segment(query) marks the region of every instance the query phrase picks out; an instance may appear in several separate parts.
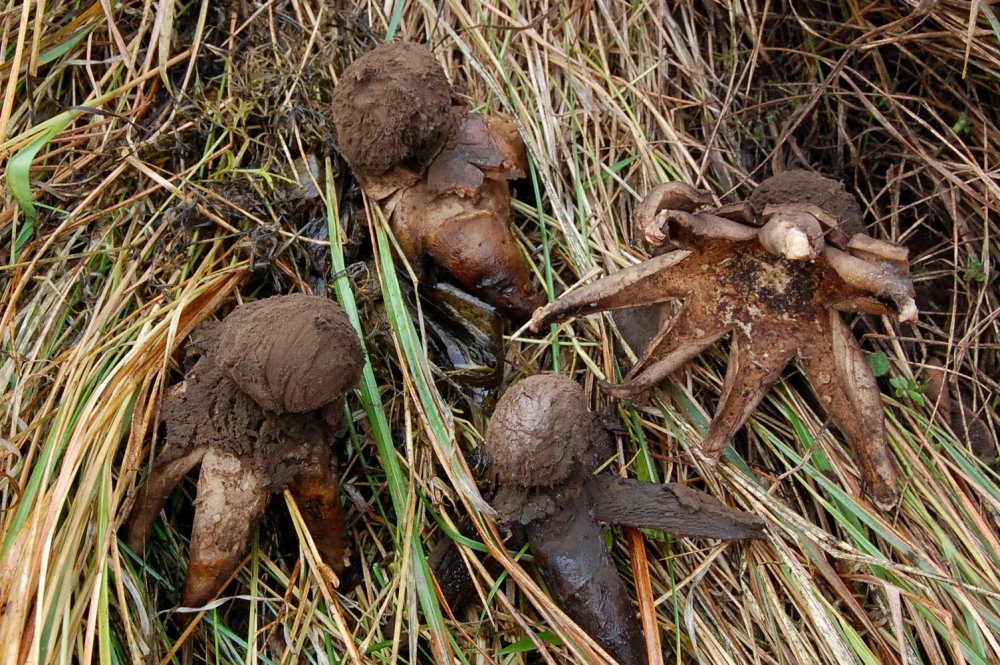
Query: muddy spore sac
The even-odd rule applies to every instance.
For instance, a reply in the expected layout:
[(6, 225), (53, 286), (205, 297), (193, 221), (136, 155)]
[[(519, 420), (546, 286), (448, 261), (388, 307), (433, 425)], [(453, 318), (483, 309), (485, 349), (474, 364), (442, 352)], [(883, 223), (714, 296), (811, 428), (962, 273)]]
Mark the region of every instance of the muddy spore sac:
[(260, 300), (238, 307), (221, 323), (217, 359), (221, 372), (267, 411), (277, 413), (303, 413), (315, 410), (343, 396), (358, 382), (363, 364), (363, 351), (346, 313), (327, 298), (297, 294)]
[(848, 191), (843, 183), (810, 171), (799, 169), (793, 169), (781, 173), (765, 180), (752, 192), (749, 201), (756, 215), (760, 216), (768, 205), (795, 204), (809, 204), (817, 206), (839, 220), (839, 228), (848, 238), (865, 230), (862, 219), (862, 212), (856, 198)]
[(620, 662), (630, 665), (645, 664), (642, 634), (629, 597), (601, 537), (601, 528), (588, 511), (587, 482), (602, 457), (610, 453), (610, 442), (587, 408), (583, 389), (569, 378), (554, 374), (541, 374), (523, 380), (509, 389), (499, 401), (487, 431), (486, 443), (491, 468), (501, 487), (492, 503), (505, 522), (523, 527), (539, 567), (556, 600), (568, 615)]
[(592, 446), (596, 430), (593, 415), (587, 408), (585, 395), (578, 383), (556, 374), (540, 374), (525, 379), (511, 387), (498, 402), (487, 431), (486, 444), (489, 451), (491, 469), (502, 484), (526, 488), (547, 488), (565, 483), (575, 475), (588, 474), (600, 463), (601, 446)]
[(382, 45), (360, 57), (345, 69), (333, 93), (332, 114), (340, 151), (357, 175), (362, 177), (380, 175), (402, 162), (413, 167), (426, 165), (440, 149), (451, 129), (451, 88), (443, 69), (427, 48), (419, 44), (401, 42)]
[[(593, 475), (600, 463), (612, 453), (611, 437), (600, 420), (588, 410), (583, 388), (569, 378), (554, 374), (542, 374), (522, 380), (507, 391), (498, 403), (484, 439), (490, 469), (499, 487), (491, 503), (501, 518), (514, 532), (522, 527), (544, 579), (560, 607), (621, 664), (640, 665), (648, 662), (640, 626), (631, 600), (602, 537), (602, 523), (660, 529), (681, 535), (734, 539), (761, 538), (764, 524), (753, 516), (730, 509), (709, 496), (676, 484), (657, 485), (632, 479)], [(461, 584), (452, 584), (455, 596), (460, 599)], [(451, 582), (445, 574), (437, 576)]]
[[(188, 565), (181, 605), (196, 608), (211, 599), (239, 565), (253, 529), (274, 494), (289, 489), (324, 561), (337, 573), (344, 568), (347, 544), (332, 444), (343, 433), (344, 398), (358, 383), (364, 360), (362, 347), (344, 312), (334, 303), (322, 297), (294, 295), (274, 297), (236, 308), (221, 324), (205, 323), (192, 334), (185, 349), (185, 380), (167, 390), (159, 414), (164, 446), (137, 496), (125, 541), (134, 551), (141, 552), (157, 517), (174, 487), (195, 467), (201, 465)], [(194, 616), (185, 614), (178, 621), (184, 625)]]

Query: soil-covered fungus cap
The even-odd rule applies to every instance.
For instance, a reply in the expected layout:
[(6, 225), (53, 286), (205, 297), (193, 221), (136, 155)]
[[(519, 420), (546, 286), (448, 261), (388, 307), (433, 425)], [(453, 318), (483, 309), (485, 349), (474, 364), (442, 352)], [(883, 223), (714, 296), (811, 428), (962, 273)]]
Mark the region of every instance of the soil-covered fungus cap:
[(451, 88), (443, 69), (426, 47), (415, 43), (398, 42), (379, 46), (360, 57), (345, 69), (334, 92), (332, 115), (340, 151), (356, 174), (362, 177), (379, 175), (398, 165), (425, 166), (442, 146), (451, 128)]
[(340, 150), (367, 196), (379, 202), (402, 253), (419, 282), (431, 282), (438, 276), (452, 280), (514, 321), (524, 321), (541, 302), (524, 257), (510, 229), (513, 215), (508, 181), (525, 177), (528, 170), (525, 147), (513, 121), (499, 114), (473, 112), (453, 97), (445, 73), (427, 48), (410, 42), (382, 45), (357, 59), (343, 72), (333, 96), (332, 116)]
[(752, 515), (729, 508), (708, 495), (672, 482), (664, 485), (594, 473), (602, 458), (612, 452), (609, 433), (601, 421), (588, 411), (583, 388), (566, 376), (543, 374), (522, 380), (504, 393), (491, 419), (485, 441), (491, 469), (500, 485), (491, 502), (504, 523), (521, 526), (537, 565), (557, 604), (620, 664), (643, 665), (648, 662), (641, 626), (628, 593), (602, 537), (602, 523), (660, 529), (676, 535), (733, 539), (763, 538), (763, 522)]
[(856, 234), (864, 232), (861, 209), (856, 199), (841, 182), (804, 169), (790, 169), (765, 180), (752, 192), (749, 201), (755, 213), (761, 216), (768, 206), (788, 204), (809, 204), (814, 205), (831, 215), (837, 220), (839, 229), (846, 241)]
[[(292, 295), (269, 298), (238, 307), (220, 324), (206, 322), (193, 333), (186, 348), (190, 365), (183, 381), (167, 389), (158, 415), (164, 431), (163, 446), (135, 502), (125, 541), (135, 551), (142, 551), (156, 518), (174, 487), (200, 463), (200, 468), (188, 568), (180, 604), (196, 608), (212, 598), (240, 564), (253, 529), (274, 494), (287, 489), (296, 503), (325, 563), (338, 573), (346, 564), (347, 538), (341, 507), (333, 444), (341, 433), (340, 416), (345, 397), (357, 385), (364, 362), (364, 351), (346, 314), (333, 301), (316, 296)], [(184, 625), (192, 615), (182, 615), (179, 621)]]
[(590, 474), (599, 463), (600, 447), (595, 450), (592, 440), (595, 430), (593, 414), (588, 411), (584, 392), (578, 384), (565, 376), (547, 373), (526, 378), (510, 388), (498, 402), (487, 431), (486, 444), (490, 453), (491, 469), (502, 484), (512, 484), (527, 488), (556, 486), (579, 474)]
[(333, 302), (323, 297), (296, 294), (260, 300), (237, 307), (222, 323), (217, 359), (221, 372), (266, 410), (277, 413), (302, 413), (319, 408), (342, 397), (358, 383), (364, 361), (364, 354), (356, 334), (345, 312)]

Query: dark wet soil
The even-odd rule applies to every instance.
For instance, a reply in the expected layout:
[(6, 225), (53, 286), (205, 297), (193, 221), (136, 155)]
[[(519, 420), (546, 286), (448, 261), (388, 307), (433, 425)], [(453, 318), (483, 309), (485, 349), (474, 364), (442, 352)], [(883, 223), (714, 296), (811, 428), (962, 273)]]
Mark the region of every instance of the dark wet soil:
[(451, 88), (443, 69), (427, 48), (418, 44), (401, 42), (382, 45), (360, 57), (344, 70), (334, 92), (332, 114), (340, 151), (358, 176), (380, 175), (400, 163), (413, 167), (426, 165), (440, 149), (451, 129)]

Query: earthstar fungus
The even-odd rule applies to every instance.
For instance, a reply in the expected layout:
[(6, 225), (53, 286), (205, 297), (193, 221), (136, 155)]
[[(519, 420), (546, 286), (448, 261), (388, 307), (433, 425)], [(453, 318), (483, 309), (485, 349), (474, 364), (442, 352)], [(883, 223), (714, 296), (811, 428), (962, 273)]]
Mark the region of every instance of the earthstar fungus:
[(554, 597), (565, 612), (620, 662), (630, 665), (647, 662), (645, 645), (635, 610), (601, 537), (601, 522), (663, 530), (675, 535), (739, 540), (763, 538), (763, 522), (755, 516), (726, 507), (708, 495), (679, 484), (655, 484), (607, 475), (591, 475), (601, 462), (614, 452), (609, 435), (593, 413), (587, 410), (584, 392), (576, 382), (558, 374), (541, 374), (523, 380), (511, 387), (500, 399), (488, 427), (484, 446), (499, 490), (492, 503), (504, 522), (524, 527), (533, 554)]
[(167, 390), (159, 415), (165, 434), (165, 444), (136, 499), (125, 539), (130, 548), (140, 554), (154, 522), (172, 490), (193, 467), (201, 464), (190, 547), (190, 560), (180, 605), (196, 608), (211, 600), (239, 565), (252, 532), (273, 495), (287, 488), (295, 499), (325, 563), (339, 573), (345, 565), (347, 543), (331, 446), (344, 430), (344, 398), (357, 385), (364, 362), (364, 351), (345, 313), (333, 301), (317, 296), (287, 295), (257, 301), (238, 307), (221, 322), (199, 326), (186, 345), (186, 379)]
[(527, 175), (526, 151), (513, 123), (503, 115), (484, 116), (452, 102), (452, 91), (442, 68), (426, 47), (406, 42), (381, 45), (355, 60), (343, 73), (333, 95), (333, 116), (339, 147), (365, 192), (380, 203), (404, 256), (421, 280), (434, 263), (472, 292), (516, 321), (526, 320), (541, 301), (532, 284), (531, 275), (509, 229), (512, 215), (508, 181)]
[(782, 177), (783, 189), (761, 184), (771, 198), (695, 213), (708, 199), (706, 193), (671, 182), (655, 188), (637, 209), (636, 222), (648, 240), (672, 250), (573, 291), (535, 312), (531, 327), (536, 332), (547, 324), (601, 311), (649, 306), (675, 299), (686, 300), (674, 320), (663, 322), (623, 384), (602, 386), (607, 393), (620, 398), (638, 398), (722, 338), (731, 335), (730, 360), (720, 401), (699, 454), (714, 463), (789, 363), (796, 359), (829, 415), (855, 451), (864, 486), (881, 508), (896, 504), (896, 470), (887, 444), (879, 388), (841, 312), (866, 312), (893, 316), (902, 322), (914, 321), (917, 311), (904, 248), (843, 229), (839, 215), (813, 202), (789, 202), (790, 179)]

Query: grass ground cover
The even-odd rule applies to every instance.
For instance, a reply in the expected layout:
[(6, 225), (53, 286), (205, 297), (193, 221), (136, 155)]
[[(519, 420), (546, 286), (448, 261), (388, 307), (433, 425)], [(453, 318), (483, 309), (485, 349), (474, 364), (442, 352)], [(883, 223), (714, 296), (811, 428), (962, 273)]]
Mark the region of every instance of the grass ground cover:
[[(515, 233), (536, 278), (550, 297), (644, 257), (630, 212), (654, 183), (680, 178), (735, 200), (776, 170), (806, 165), (843, 180), (862, 204), (869, 234), (908, 246), (922, 313), (914, 327), (871, 316), (851, 321), (880, 380), (890, 443), (904, 479), (898, 509), (884, 513), (859, 496), (857, 471), (843, 438), (826, 426), (799, 371), (788, 371), (718, 468), (702, 467), (690, 453), (703, 438), (725, 374), (725, 343), (660, 389), (647, 407), (621, 403), (616, 473), (645, 480), (684, 482), (771, 521), (768, 541), (732, 547), (632, 530), (611, 532), (614, 556), (646, 626), (654, 626), (668, 661), (718, 663), (992, 663), (1000, 660), (1000, 486), (995, 466), (976, 458), (926, 393), (928, 366), (939, 360), (965, 403), (996, 437), (1000, 356), (1000, 179), (996, 156), (1000, 135), (1000, 20), (995, 3), (937, 2), (508, 2), (452, 1), (83, 2), (54, 0), (0, 6), (0, 492), (0, 662), (601, 662), (595, 646), (550, 602), (526, 552), (507, 552), (462, 453), (480, 444), (491, 396), (467, 388), (443, 368), (430, 341), (431, 313), (415, 304), (413, 281), (376, 206), (365, 199), (337, 153), (329, 121), (329, 95), (346, 63), (386, 38), (427, 42), (471, 107), (513, 116), (529, 150), (531, 176), (515, 185)], [(338, 586), (323, 572), (291, 502), (273, 505), (232, 584), (185, 634), (174, 630), (170, 614), (184, 576), (194, 483), (174, 493), (145, 553), (129, 552), (117, 538), (158, 441), (155, 410), (164, 389), (179, 378), (178, 349), (191, 330), (243, 300), (296, 290), (325, 294), (344, 305), (365, 340), (370, 362), (350, 406), (352, 426), (340, 459), (355, 559)], [(607, 405), (595, 382), (628, 370), (614, 351), (618, 333), (608, 317), (590, 317), (539, 335), (512, 329), (506, 339), (507, 383), (546, 368), (580, 379), (596, 410)], [(460, 542), (483, 601), (456, 617), (438, 602), (426, 556), (445, 537)], [(482, 564), (481, 551), (502, 561), (502, 573)], [(473, 536), (460, 535), (463, 518), (475, 525)]]

